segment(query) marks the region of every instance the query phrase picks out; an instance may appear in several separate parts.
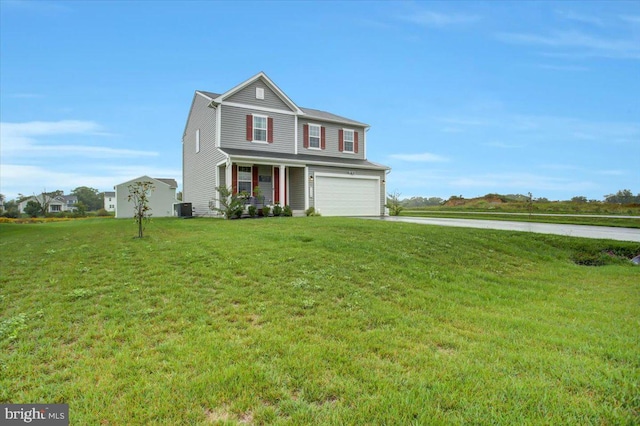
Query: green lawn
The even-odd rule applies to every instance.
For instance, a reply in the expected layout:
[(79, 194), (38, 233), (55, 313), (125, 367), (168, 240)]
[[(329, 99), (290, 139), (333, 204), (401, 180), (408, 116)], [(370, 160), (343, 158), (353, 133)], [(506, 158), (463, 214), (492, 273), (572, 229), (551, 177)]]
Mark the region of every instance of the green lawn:
[[(622, 258), (640, 253), (640, 244), (499, 231), (436, 227), (341, 218), (310, 217), (228, 221), (209, 219), (156, 219), (147, 227), (145, 239), (134, 239), (136, 228), (131, 220), (97, 219), (37, 224), (0, 224), (0, 403), (69, 403), (72, 425), (221, 424), (577, 424), (636, 424), (640, 423), (640, 268)], [(599, 259), (604, 266), (582, 266), (572, 260)]]
[(626, 217), (592, 217), (587, 214), (584, 216), (557, 216), (554, 214), (547, 215), (540, 213), (530, 216), (526, 214), (507, 214), (499, 212), (491, 212), (486, 210), (481, 212), (477, 212), (466, 210), (444, 210), (426, 209), (418, 210), (409, 209), (401, 212), (401, 216), (420, 217), (455, 218), (468, 219), (491, 220), (546, 223), (552, 223), (582, 225), (603, 226), (634, 228), (640, 228), (640, 216), (634, 218)]

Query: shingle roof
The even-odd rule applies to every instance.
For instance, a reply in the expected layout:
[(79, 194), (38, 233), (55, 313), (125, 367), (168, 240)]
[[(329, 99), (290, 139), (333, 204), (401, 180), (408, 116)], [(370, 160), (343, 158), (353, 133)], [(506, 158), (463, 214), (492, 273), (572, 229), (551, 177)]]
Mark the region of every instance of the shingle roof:
[[(369, 127), (369, 125), (361, 122), (344, 117), (328, 112), (320, 110), (309, 108), (304, 107), (299, 107), (304, 113), (306, 117), (313, 119), (324, 120), (343, 123), (348, 124), (365, 127)], [(222, 95), (220, 94), (201, 90), (197, 90), (197, 92), (201, 93), (210, 98), (214, 99)]]
[(159, 181), (163, 182), (167, 184), (172, 188), (177, 188), (178, 185), (176, 180), (175, 179), (163, 178), (153, 178)]
[(303, 163), (318, 164), (323, 164), (332, 163), (337, 165), (384, 170), (389, 170), (387, 166), (365, 160), (357, 159), (334, 157), (323, 156), (303, 154), (294, 154), (274, 153), (266, 151), (252, 150), (248, 150), (233, 148), (218, 148), (222, 151), (231, 156), (259, 158), (269, 160), (277, 163), (280, 161), (294, 161)]
[(369, 127), (369, 125), (364, 123), (353, 120), (340, 116), (325, 111), (303, 107), (299, 107), (308, 117), (312, 118), (316, 118), (322, 120), (337, 121), (342, 123), (346, 123), (365, 127)]
[(213, 99), (214, 99), (220, 96), (221, 94), (205, 91), (201, 90), (197, 90), (197, 92), (199, 92)]

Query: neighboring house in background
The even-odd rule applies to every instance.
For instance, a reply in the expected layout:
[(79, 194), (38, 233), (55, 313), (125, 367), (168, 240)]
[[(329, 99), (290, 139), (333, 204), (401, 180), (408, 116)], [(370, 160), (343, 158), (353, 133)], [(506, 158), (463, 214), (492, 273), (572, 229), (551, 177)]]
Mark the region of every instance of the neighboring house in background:
[[(78, 201), (77, 196), (73, 195), (58, 195), (53, 197), (49, 197), (49, 202), (48, 213), (57, 213), (69, 211), (75, 211), (76, 209), (75, 205)], [(32, 196), (22, 200), (18, 205), (19, 211), (23, 213), (26, 206), (29, 201), (37, 202), (41, 204), (44, 202), (42, 194), (36, 196)]]
[(175, 179), (168, 179), (152, 178), (148, 176), (141, 176), (141, 177), (119, 184), (114, 187), (115, 191), (115, 218), (130, 218), (134, 217), (134, 204), (128, 200), (129, 192), (128, 186), (137, 182), (152, 182), (154, 189), (149, 195), (149, 201), (150, 213), (152, 217), (165, 217), (174, 215), (174, 204), (177, 203), (176, 196), (177, 183)]
[(209, 206), (219, 207), (217, 186), (231, 187), (234, 193), (245, 192), (253, 196), (254, 188), (259, 187), (266, 204), (289, 205), (295, 214), (300, 215), (311, 206), (325, 216), (383, 215), (385, 211), (387, 167), (367, 160), (367, 124), (319, 110), (299, 107), (264, 74), (260, 73), (222, 94), (200, 91), (195, 92), (182, 139), (183, 151), (183, 202), (192, 203), (194, 214), (199, 215), (213, 214)]
[(116, 193), (113, 191), (107, 191), (103, 193), (104, 199), (104, 209), (109, 212), (115, 212), (116, 208)]

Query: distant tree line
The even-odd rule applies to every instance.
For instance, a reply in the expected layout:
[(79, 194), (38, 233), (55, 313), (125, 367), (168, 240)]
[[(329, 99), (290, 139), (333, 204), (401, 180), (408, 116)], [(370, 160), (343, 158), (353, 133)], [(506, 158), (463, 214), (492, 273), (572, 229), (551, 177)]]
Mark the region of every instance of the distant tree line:
[[(618, 190), (615, 194), (604, 195), (603, 200), (588, 199), (586, 196), (575, 196), (566, 201), (580, 204), (583, 203), (600, 203), (621, 204), (625, 205), (632, 204), (640, 204), (640, 193), (634, 195), (630, 189)], [(393, 201), (403, 208), (413, 208), (422, 207), (443, 205), (450, 201), (465, 200), (462, 195), (456, 196), (455, 194), (446, 200), (438, 197), (422, 197), (416, 196), (409, 198), (399, 199), (399, 193), (390, 194), (388, 199)], [(547, 197), (532, 198), (529, 194), (508, 194), (504, 195), (495, 193), (490, 193), (478, 198), (493, 199), (498, 199), (504, 202), (527, 202), (540, 203), (551, 202)]]
[[(45, 191), (38, 194), (29, 195), (18, 194), (17, 199), (7, 201), (4, 195), (0, 193), (0, 214), (5, 217), (17, 218), (23, 213), (19, 211), (19, 204), (28, 199), (34, 197), (34, 200), (29, 201), (25, 207), (24, 213), (32, 217), (49, 215), (48, 211), (49, 205), (56, 196), (63, 195), (65, 191), (59, 190), (49, 192)], [(94, 212), (102, 212), (104, 205), (104, 194), (100, 192), (96, 189), (85, 186), (81, 186), (72, 190), (69, 194), (77, 197), (77, 202), (73, 206), (77, 215), (82, 215), (89, 211)]]

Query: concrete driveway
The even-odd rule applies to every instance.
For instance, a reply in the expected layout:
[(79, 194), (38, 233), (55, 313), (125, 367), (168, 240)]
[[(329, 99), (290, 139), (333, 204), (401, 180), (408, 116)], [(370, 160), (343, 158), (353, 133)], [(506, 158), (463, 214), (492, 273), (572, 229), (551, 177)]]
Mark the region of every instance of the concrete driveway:
[(517, 231), (559, 235), (588, 238), (640, 242), (640, 229), (630, 228), (561, 224), (555, 224), (524, 222), (468, 219), (430, 218), (406, 217), (391, 216), (387, 217), (368, 217), (365, 219), (372, 219), (381, 220), (389, 222), (398, 222), (458, 227)]

